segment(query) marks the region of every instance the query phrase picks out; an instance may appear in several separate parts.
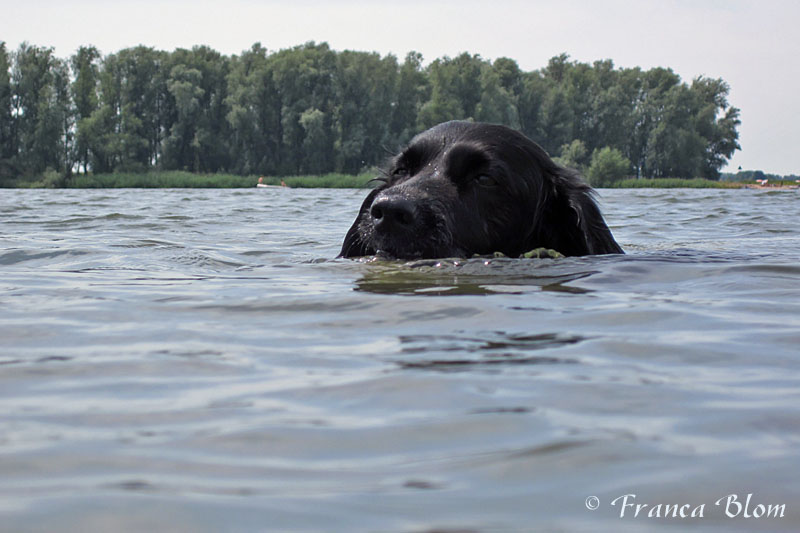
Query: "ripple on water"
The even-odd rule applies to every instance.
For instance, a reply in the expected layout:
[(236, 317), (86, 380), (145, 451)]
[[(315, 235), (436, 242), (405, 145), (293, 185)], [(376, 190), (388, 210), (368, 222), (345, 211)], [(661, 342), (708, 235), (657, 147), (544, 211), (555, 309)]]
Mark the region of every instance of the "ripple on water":
[[(705, 503), (708, 516), (691, 527), (800, 530), (798, 514), (763, 522), (727, 520), (712, 503), (730, 492), (788, 504), (800, 498), (797, 482), (800, 298), (800, 229), (786, 217), (795, 212), (797, 195), (756, 191), (602, 190), (603, 212), (628, 255), (550, 260), (485, 259), (398, 262), (334, 260), (365, 191), (283, 191), (278, 195), (208, 191), (4, 191), (0, 196), (0, 388), (3, 530), (129, 530), (488, 531), (648, 529), (674, 520), (622, 522), (608, 501), (635, 492), (643, 503)], [(605, 507), (588, 516), (582, 501), (595, 494)]]

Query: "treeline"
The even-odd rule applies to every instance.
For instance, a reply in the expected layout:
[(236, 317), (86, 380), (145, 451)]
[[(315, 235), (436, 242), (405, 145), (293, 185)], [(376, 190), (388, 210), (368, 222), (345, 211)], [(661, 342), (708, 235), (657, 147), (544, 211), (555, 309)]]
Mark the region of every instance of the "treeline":
[(401, 63), (393, 55), (331, 50), (328, 45), (311, 43), (272, 53), (257, 43), (239, 55), (225, 56), (205, 46), (168, 52), (141, 46), (103, 56), (95, 46), (81, 47), (69, 60), (55, 57), (53, 49), (23, 43), (15, 52), (0, 43), (0, 184), (47, 175), (61, 181), (77, 173), (138, 172), (180, 170), (205, 173), (225, 172), (240, 175), (292, 175), (336, 172), (354, 174), (379, 163), (419, 131), (448, 119), (468, 119), (504, 124), (519, 129), (565, 163), (587, 170), (596, 161), (615, 167), (615, 173), (641, 177), (719, 177), (719, 170), (738, 148), (739, 110), (727, 102), (729, 87), (723, 80), (700, 77), (687, 84), (669, 68), (617, 69), (609, 59), (588, 64), (571, 61), (567, 55), (553, 57), (543, 69), (525, 73), (513, 59), (501, 58), (491, 62), (471, 54), (440, 58), (424, 67), (421, 54), (410, 52)]

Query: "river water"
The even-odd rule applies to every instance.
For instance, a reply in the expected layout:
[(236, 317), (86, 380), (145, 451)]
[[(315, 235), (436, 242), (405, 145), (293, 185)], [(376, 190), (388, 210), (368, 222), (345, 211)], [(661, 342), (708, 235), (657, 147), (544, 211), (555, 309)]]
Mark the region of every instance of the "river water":
[(583, 258), (395, 263), (333, 259), (366, 191), (360, 190), (252, 190), (0, 190), (0, 531), (347, 531), (468, 532), (503, 531), (800, 530), (800, 198), (797, 191), (705, 190), (602, 190), (601, 207), (626, 255)]

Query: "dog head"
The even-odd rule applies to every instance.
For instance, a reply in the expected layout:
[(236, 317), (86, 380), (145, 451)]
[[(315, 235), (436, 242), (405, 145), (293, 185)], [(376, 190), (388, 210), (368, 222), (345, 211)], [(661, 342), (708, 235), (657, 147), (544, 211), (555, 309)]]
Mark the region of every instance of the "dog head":
[(557, 165), (542, 148), (517, 131), (498, 125), (453, 121), (438, 125), (416, 136), (402, 152), (393, 158), (384, 172), (383, 183), (367, 196), (354, 223), (346, 235), (340, 255), (346, 257), (377, 255), (406, 259), (452, 257), (468, 257), (499, 252), (513, 258), (538, 247), (550, 248), (569, 256), (622, 252), (609, 231), (592, 196), (592, 189), (574, 172)]

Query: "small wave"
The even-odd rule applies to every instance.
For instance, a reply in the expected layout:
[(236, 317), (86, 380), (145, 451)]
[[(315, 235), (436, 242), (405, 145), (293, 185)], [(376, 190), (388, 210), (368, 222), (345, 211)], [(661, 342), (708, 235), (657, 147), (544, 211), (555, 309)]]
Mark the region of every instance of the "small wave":
[(396, 362), (401, 368), (414, 369), (426, 369), (447, 371), (511, 365), (572, 364), (579, 363), (575, 359), (535, 353), (544, 350), (550, 350), (583, 342), (588, 337), (558, 333), (543, 333), (539, 334), (519, 333), (509, 333), (500, 331), (487, 333), (480, 336), (452, 335), (410, 335), (400, 336), (401, 353), (408, 358)]
[(158, 220), (178, 221), (186, 221), (193, 220), (193, 217), (189, 216), (179, 215), (164, 215), (166, 216), (160, 216)]
[(755, 264), (735, 265), (724, 269), (728, 273), (739, 273), (751, 275), (754, 274), (769, 276), (774, 276), (792, 278), (800, 282), (800, 266), (781, 264), (757, 263)]
[(0, 265), (14, 265), (34, 261), (45, 261), (66, 256), (79, 256), (88, 255), (90, 252), (82, 250), (57, 250), (46, 252), (34, 252), (23, 250), (13, 250), (0, 254)]
[(183, 248), (183, 246), (179, 244), (167, 241), (152, 239), (139, 239), (141, 240), (134, 241), (130, 243), (116, 244), (111, 245), (112, 247), (129, 248)]
[(523, 333), (519, 334), (500, 332), (488, 333), (485, 337), (446, 335), (408, 335), (399, 337), (403, 353), (423, 353), (431, 351), (478, 353), (495, 353), (505, 351), (527, 351), (575, 344), (584, 341), (586, 337), (575, 335), (566, 335), (558, 333), (527, 334)]
[(236, 261), (214, 257), (213, 255), (193, 250), (182, 254), (172, 257), (171, 262), (177, 263), (183, 265), (195, 267), (200, 267), (205, 269), (214, 270), (220, 269), (225, 270), (240, 268), (249, 265)]
[(133, 215), (115, 212), (103, 215), (91, 216), (74, 216), (69, 218), (65, 218), (54, 224), (60, 224), (65, 226), (90, 222), (108, 221), (129, 220), (141, 220), (146, 218), (141, 215)]
[(401, 368), (408, 369), (422, 369), (449, 372), (463, 370), (475, 370), (478, 368), (488, 366), (494, 367), (500, 365), (543, 365), (566, 364), (574, 364), (578, 361), (546, 356), (529, 356), (508, 355), (495, 358), (467, 359), (456, 358), (452, 359), (412, 361), (399, 361), (398, 364)]

